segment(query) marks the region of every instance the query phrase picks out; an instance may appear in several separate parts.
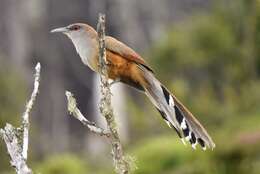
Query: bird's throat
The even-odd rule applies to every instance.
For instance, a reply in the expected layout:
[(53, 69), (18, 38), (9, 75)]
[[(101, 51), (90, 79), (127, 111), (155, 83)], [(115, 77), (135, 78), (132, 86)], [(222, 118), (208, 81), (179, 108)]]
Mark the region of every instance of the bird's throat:
[(97, 59), (98, 53), (98, 44), (96, 39), (85, 37), (73, 37), (75, 38), (71, 39), (76, 49), (76, 50), (80, 57), (83, 63), (88, 66), (94, 71), (98, 71), (98, 57)]

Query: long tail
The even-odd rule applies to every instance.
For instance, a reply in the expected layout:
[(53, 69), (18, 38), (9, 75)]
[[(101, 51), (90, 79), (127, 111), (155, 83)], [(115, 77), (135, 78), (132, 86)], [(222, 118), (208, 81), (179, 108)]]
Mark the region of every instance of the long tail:
[(192, 146), (195, 150), (197, 144), (200, 144), (203, 150), (207, 148), (214, 149), (215, 145), (211, 138), (205, 129), (186, 107), (173, 95), (156, 79), (152, 72), (151, 72), (144, 67), (140, 66), (140, 69), (143, 71), (146, 84), (144, 89), (146, 94), (157, 109), (160, 113), (162, 117), (171, 128), (174, 128), (184, 144), (186, 144), (185, 141), (189, 141)]

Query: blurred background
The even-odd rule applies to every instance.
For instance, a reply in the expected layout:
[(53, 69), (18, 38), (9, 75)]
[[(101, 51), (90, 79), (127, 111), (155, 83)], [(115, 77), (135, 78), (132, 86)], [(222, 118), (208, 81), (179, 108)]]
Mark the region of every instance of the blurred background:
[[(174, 173), (181, 174), (228, 174), (232, 173), (247, 174), (260, 174), (260, 35), (260, 1), (256, 0), (109, 0), (54, 0), (0, 0), (0, 65), (0, 127), (4, 126), (6, 122), (19, 125), (22, 112), (33, 87), (33, 77), (35, 62), (40, 61), (42, 65), (40, 92), (31, 116), (29, 163), (35, 173), (50, 174), (85, 174), (89, 173), (102, 174), (113, 173), (112, 163), (109, 144), (101, 138), (91, 134), (76, 120), (68, 115), (66, 105), (65, 90), (69, 90), (75, 94), (79, 107), (89, 120), (102, 124), (102, 119), (98, 113), (98, 93), (99, 79), (90, 69), (82, 64), (71, 42), (64, 35), (55, 35), (48, 33), (51, 29), (77, 22), (85, 22), (96, 28), (98, 13), (102, 12), (106, 14), (106, 32), (122, 41), (140, 53), (153, 68), (158, 78), (188, 107), (207, 129), (217, 146), (214, 151), (209, 150), (205, 152), (200, 149), (193, 151), (191, 147), (183, 145), (173, 130), (169, 129), (160, 116), (144, 95), (122, 84), (117, 84), (113, 87), (114, 93), (113, 102), (119, 125), (125, 151), (138, 168), (134, 174), (149, 174), (153, 173), (166, 174)], [(10, 166), (5, 144), (0, 140), (0, 174), (10, 174), (14, 173)]]

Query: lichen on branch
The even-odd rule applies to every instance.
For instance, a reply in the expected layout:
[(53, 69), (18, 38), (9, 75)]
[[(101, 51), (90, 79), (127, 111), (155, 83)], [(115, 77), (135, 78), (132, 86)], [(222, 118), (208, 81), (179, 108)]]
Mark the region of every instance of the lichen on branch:
[(99, 67), (101, 82), (101, 91), (100, 110), (101, 114), (105, 117), (107, 124), (109, 130), (110, 130), (111, 134), (112, 156), (113, 156), (115, 171), (119, 174), (125, 174), (129, 173), (130, 167), (130, 166), (124, 155), (117, 128), (117, 126), (114, 115), (113, 110), (111, 103), (111, 94), (109, 80), (107, 72), (106, 46), (105, 45), (105, 15), (103, 14), (99, 14), (99, 16), (97, 28), (98, 35), (99, 51)]

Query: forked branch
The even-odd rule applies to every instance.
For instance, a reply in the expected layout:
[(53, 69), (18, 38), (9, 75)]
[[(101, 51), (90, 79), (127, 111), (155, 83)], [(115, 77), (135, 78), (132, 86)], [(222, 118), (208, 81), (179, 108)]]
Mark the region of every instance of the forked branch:
[(0, 129), (0, 134), (3, 139), (4, 140), (7, 147), (8, 154), (10, 155), (11, 160), (11, 164), (15, 169), (17, 173), (18, 174), (32, 174), (32, 170), (28, 167), (26, 163), (28, 154), (29, 134), (29, 117), (31, 110), (33, 106), (39, 90), (40, 74), (41, 67), (40, 63), (37, 63), (35, 70), (34, 88), (29, 101), (26, 105), (26, 108), (24, 113), (22, 116), (22, 124), (20, 128), (16, 128), (12, 126), (13, 125), (7, 123), (5, 127), (6, 128)]
[(107, 124), (108, 127), (111, 133), (111, 137), (112, 153), (114, 162), (114, 166), (117, 173), (121, 174), (125, 174), (129, 173), (129, 165), (124, 155), (117, 128), (117, 126), (114, 115), (112, 106), (111, 105), (111, 93), (108, 75), (107, 72), (106, 48), (105, 43), (105, 15), (103, 14), (99, 14), (99, 17), (97, 29), (99, 41), (99, 59), (101, 83), (101, 95), (100, 108), (101, 114), (105, 117)]

